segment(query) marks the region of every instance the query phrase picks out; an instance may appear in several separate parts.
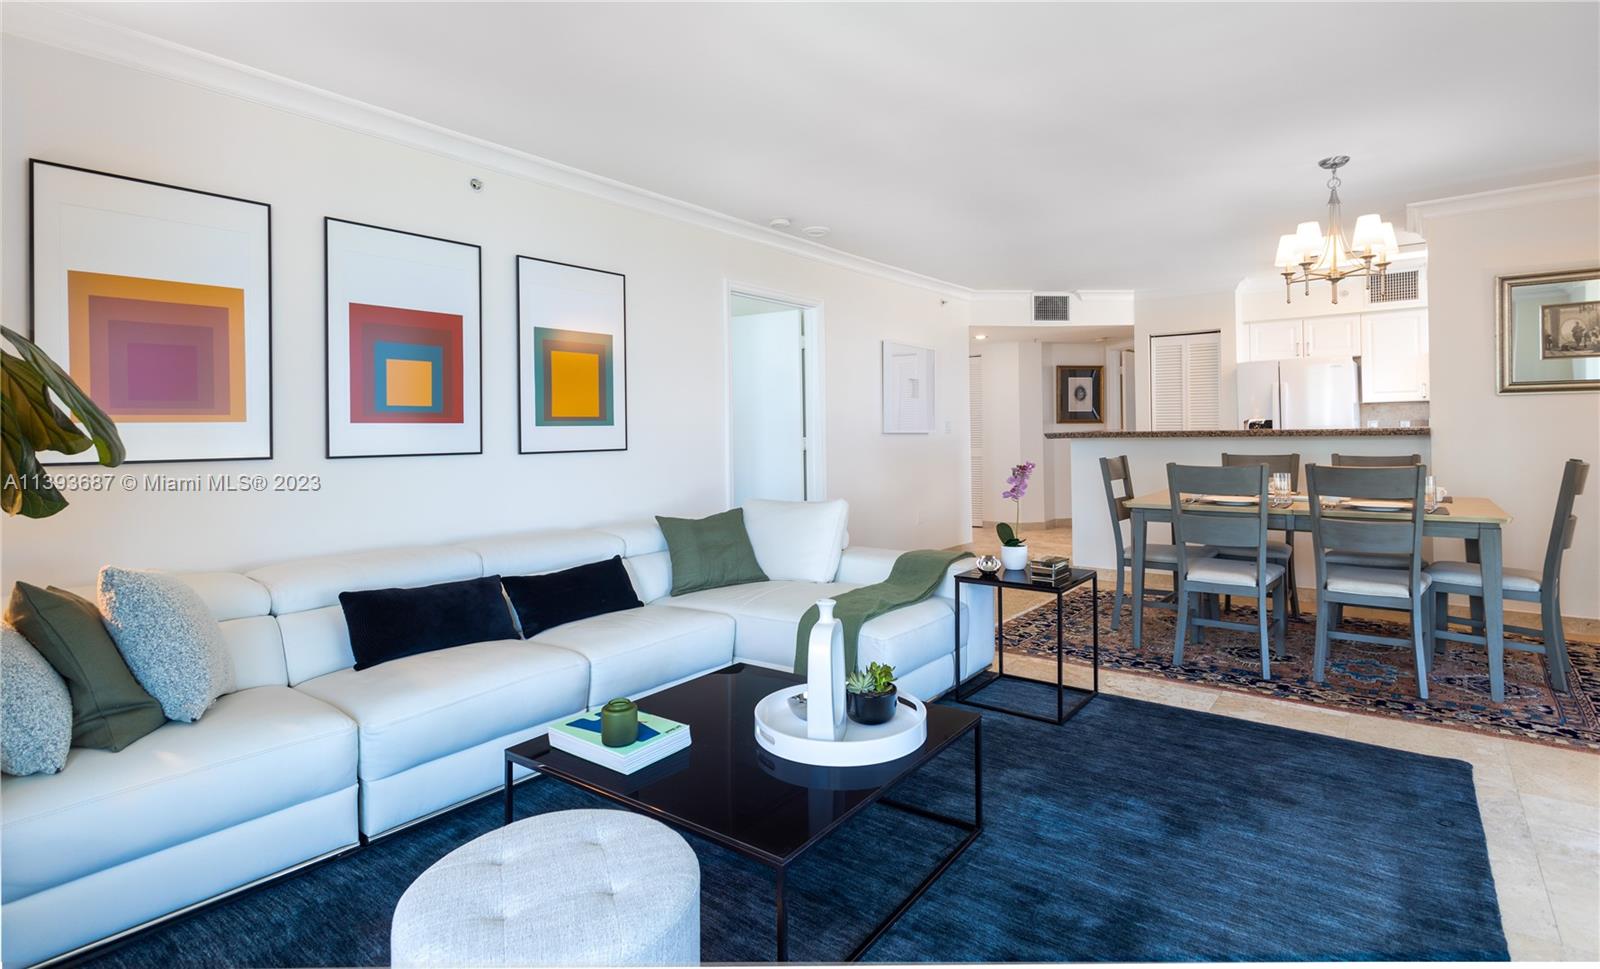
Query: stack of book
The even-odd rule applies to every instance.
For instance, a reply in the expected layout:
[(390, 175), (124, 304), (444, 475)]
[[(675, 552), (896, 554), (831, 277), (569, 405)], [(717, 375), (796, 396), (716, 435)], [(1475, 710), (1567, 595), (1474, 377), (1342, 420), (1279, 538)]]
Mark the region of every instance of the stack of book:
[(551, 725), (548, 738), (551, 747), (623, 774), (632, 774), (690, 746), (690, 725), (642, 712), (638, 714), (639, 724), (638, 739), (632, 744), (621, 747), (606, 747), (601, 740), (601, 718), (598, 713), (585, 715)]
[(1029, 574), (1032, 581), (1058, 585), (1065, 584), (1071, 576), (1072, 570), (1070, 559), (1063, 556), (1051, 556), (1032, 560), (1029, 564)]

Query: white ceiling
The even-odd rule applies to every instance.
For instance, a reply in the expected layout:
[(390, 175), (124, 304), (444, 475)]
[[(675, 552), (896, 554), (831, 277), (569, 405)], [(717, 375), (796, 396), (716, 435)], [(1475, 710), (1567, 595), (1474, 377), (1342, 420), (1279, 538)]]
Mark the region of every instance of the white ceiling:
[(1398, 223), (1405, 203), (1600, 169), (1600, 85), (1595, 56), (1600, 4), (1465, 4), (671, 5), (74, 3), (76, 9), (189, 47), (763, 225), (773, 216), (832, 226), (830, 246), (974, 288), (1187, 290), (1224, 287), (1270, 264), (1278, 234), (1322, 213), (1323, 175), (1313, 164), (1325, 154), (1350, 154), (1344, 193), (1351, 214), (1377, 209)]
[(1132, 339), (1133, 325), (1097, 325), (1073, 324), (1069, 325), (975, 325), (970, 328), (969, 340), (976, 345), (986, 342), (1093, 343)]

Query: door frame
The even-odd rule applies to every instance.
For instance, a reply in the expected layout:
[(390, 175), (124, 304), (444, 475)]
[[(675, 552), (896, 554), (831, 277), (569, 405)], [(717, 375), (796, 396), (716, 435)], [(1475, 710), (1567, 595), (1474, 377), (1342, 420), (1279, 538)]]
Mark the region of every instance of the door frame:
[(722, 286), (723, 316), (723, 504), (731, 506), (732, 494), (731, 423), (733, 297), (743, 296), (786, 305), (801, 311), (803, 332), (804, 416), (806, 425), (805, 442), (805, 488), (808, 501), (826, 500), (826, 411), (824, 395), (824, 306), (822, 300), (784, 292), (762, 286), (724, 279)]

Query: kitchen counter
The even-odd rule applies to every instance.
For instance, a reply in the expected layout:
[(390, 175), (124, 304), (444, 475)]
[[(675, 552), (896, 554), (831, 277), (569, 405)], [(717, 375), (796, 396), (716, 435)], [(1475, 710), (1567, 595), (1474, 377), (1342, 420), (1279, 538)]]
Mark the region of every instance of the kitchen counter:
[(1430, 435), (1430, 427), (1386, 428), (1269, 429), (1265, 430), (1224, 429), (1180, 431), (1115, 431), (1047, 432), (1044, 436), (1048, 439), (1142, 438), (1241, 438), (1245, 439), (1270, 438), (1373, 437), (1413, 437)]

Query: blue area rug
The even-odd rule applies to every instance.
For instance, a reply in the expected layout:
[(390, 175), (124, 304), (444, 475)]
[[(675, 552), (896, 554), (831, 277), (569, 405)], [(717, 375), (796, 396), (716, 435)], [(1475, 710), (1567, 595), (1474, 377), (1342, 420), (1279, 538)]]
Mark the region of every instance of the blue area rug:
[[(1507, 951), (1468, 764), (1123, 698), (1101, 696), (1062, 728), (985, 712), (985, 832), (866, 957), (872, 961), (1001, 962), (1251, 960), (1505, 960)], [(500, 801), (491, 797), (421, 824), (343, 858), (132, 938), (91, 963), (103, 967), (387, 966), (390, 914), (409, 882), (446, 852), (500, 824)], [(790, 958), (807, 962), (839, 961), (958, 839), (957, 831), (876, 805), (815, 849), (790, 875)], [(691, 837), (702, 864), (704, 962), (767, 961), (772, 957), (772, 884), (766, 869)], [(970, 817), (970, 741), (963, 740), (895, 792), (899, 799)], [(518, 815), (603, 804), (558, 782), (541, 778), (518, 787)], [(986, 701), (1042, 705), (1048, 691), (1006, 681), (984, 692)]]

